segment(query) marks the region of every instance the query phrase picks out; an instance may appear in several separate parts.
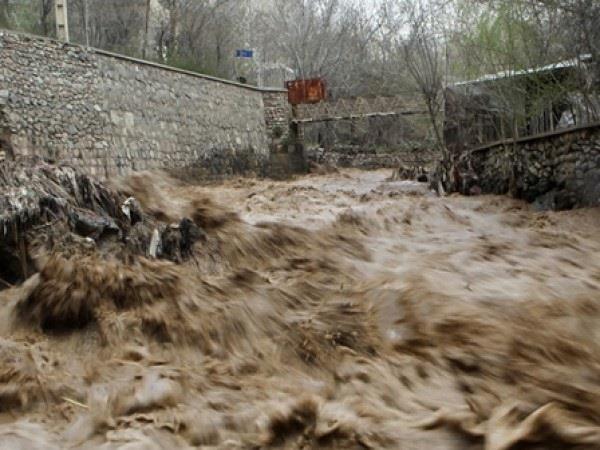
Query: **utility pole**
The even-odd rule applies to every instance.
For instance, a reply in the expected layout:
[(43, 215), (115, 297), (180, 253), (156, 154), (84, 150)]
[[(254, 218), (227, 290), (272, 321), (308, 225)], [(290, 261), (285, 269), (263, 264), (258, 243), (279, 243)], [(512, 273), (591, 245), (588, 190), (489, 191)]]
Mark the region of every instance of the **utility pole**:
[(55, 13), (57, 33), (57, 38), (62, 41), (69, 42), (68, 14), (67, 7), (67, 0), (55, 0)]

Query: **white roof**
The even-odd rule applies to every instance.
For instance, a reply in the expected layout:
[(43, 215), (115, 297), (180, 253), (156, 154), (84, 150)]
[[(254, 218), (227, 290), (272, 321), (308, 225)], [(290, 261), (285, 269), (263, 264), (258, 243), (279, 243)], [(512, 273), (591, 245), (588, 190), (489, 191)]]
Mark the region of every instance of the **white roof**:
[(540, 67), (520, 70), (513, 70), (503, 71), (493, 74), (487, 74), (477, 79), (473, 80), (456, 82), (451, 85), (455, 86), (460, 86), (479, 83), (489, 81), (493, 81), (501, 79), (537, 73), (553, 71), (553, 70), (578, 66), (583, 61), (587, 61), (591, 60), (591, 54), (584, 54), (579, 57), (566, 60)]

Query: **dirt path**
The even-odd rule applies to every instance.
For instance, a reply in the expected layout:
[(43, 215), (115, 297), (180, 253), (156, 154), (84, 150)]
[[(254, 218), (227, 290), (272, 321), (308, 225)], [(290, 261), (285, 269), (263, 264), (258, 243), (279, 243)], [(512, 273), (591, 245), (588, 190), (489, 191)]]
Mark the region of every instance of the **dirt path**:
[(130, 183), (145, 211), (156, 210), (166, 221), (190, 217), (206, 231), (207, 239), (196, 244), (193, 258), (183, 265), (147, 260), (108, 260), (95, 256), (47, 255), (39, 273), (19, 288), (0, 292), (0, 449), (55, 449), (274, 448), (507, 449), (518, 443), (525, 448), (597, 448), (600, 444), (600, 297), (600, 209), (538, 214), (525, 204), (502, 197), (435, 197), (421, 183), (386, 181), (390, 171), (345, 171), (284, 182), (237, 180), (213, 187), (184, 186), (142, 175)]

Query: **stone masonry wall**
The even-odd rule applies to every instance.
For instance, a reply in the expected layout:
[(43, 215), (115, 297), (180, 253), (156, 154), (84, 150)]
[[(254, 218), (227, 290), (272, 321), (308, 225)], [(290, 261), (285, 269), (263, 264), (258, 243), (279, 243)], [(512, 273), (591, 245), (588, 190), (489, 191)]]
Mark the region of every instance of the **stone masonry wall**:
[(600, 124), (520, 139), (515, 142), (504, 142), (472, 150), (462, 155), (455, 174), (458, 190), (464, 193), (478, 193), (510, 194), (537, 204), (541, 209), (568, 209), (573, 207), (592, 206), (600, 205)]
[(392, 168), (407, 167), (431, 167), (439, 158), (436, 152), (430, 149), (424, 148), (411, 148), (388, 151), (378, 152), (373, 149), (365, 148), (358, 146), (337, 146), (333, 149), (324, 149), (322, 148), (312, 149), (307, 152), (309, 162), (335, 167), (366, 169)]
[(287, 91), (265, 90), (263, 93), (263, 99), (267, 132), (270, 137), (277, 139), (275, 131), (278, 128), (281, 132), (281, 136), (278, 138), (285, 139), (289, 136), (289, 119), (291, 116), (291, 108), (287, 98)]
[(266, 174), (269, 158), (269, 130), (275, 123), (288, 124), (284, 111), (270, 107), (265, 110), (264, 96), (269, 106), (271, 98), (281, 97), (282, 93), (275, 90), (266, 92), (256, 88), (174, 69), (101, 51), (41, 38), (0, 31), (0, 143), (3, 149), (10, 148), (16, 157), (38, 157), (68, 163), (100, 177), (109, 177), (135, 170), (158, 169), (192, 169), (200, 176), (212, 177), (240, 173)]

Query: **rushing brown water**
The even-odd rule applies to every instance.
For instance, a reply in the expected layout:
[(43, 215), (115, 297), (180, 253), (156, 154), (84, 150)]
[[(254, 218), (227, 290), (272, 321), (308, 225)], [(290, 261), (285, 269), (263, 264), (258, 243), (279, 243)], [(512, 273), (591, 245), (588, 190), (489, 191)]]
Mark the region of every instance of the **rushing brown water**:
[(0, 293), (0, 449), (133, 449), (244, 448), (419, 449), (600, 448), (600, 210), (583, 210), (560, 213), (537, 213), (525, 204), (502, 197), (435, 197), (420, 184), (386, 180), (390, 172), (347, 172), (283, 182), (241, 180), (214, 187), (181, 186), (168, 179), (139, 175), (122, 183), (146, 209), (167, 223), (190, 217), (205, 230), (207, 238), (196, 243), (192, 258), (182, 265), (143, 259), (107, 260), (95, 255), (40, 255), (39, 272), (21, 286)]

